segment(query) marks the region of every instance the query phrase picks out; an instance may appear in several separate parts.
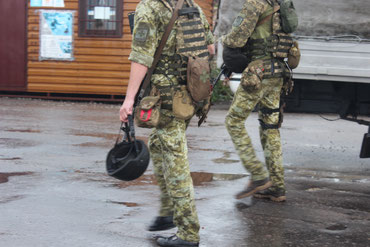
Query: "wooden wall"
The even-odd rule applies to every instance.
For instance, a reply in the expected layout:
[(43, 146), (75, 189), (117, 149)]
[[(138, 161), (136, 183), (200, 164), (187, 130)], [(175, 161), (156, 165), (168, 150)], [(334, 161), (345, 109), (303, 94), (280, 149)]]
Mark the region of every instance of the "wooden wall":
[[(38, 8), (28, 7), (28, 92), (68, 93), (121, 95), (125, 93), (128, 81), (130, 65), (128, 58), (131, 46), (131, 36), (128, 23), (127, 13), (135, 10), (135, 8), (139, 0), (124, 0), (123, 13), (124, 18), (122, 38), (87, 38), (78, 37), (78, 0), (65, 0), (65, 8), (58, 8), (58, 10), (75, 10), (74, 21), (74, 61), (39, 61), (39, 16), (37, 12)], [(207, 16), (210, 23), (212, 23), (212, 4), (213, 0), (195, 0), (203, 9)], [(42, 8), (45, 9), (54, 9), (52, 8)]]

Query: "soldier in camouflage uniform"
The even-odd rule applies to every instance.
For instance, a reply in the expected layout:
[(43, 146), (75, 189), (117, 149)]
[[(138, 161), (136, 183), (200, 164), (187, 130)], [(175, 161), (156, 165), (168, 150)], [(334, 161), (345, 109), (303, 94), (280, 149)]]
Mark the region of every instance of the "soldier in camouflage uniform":
[[(162, 102), (160, 123), (158, 127), (153, 129), (148, 142), (151, 158), (153, 162), (154, 171), (161, 193), (161, 204), (159, 215), (148, 229), (152, 231), (158, 231), (178, 227), (177, 234), (169, 238), (159, 237), (156, 242), (161, 246), (199, 246), (199, 223), (195, 206), (193, 185), (187, 155), (187, 143), (185, 132), (189, 120), (176, 119), (171, 109), (171, 90), (187, 83), (180, 76), (184, 71), (186, 75), (186, 66), (177, 63), (180, 59), (177, 48), (179, 40), (177, 33), (179, 26), (175, 23), (151, 79), (151, 85), (159, 90)], [(129, 59), (132, 63), (129, 83), (125, 100), (120, 110), (120, 121), (127, 121), (127, 115), (131, 114), (135, 96), (148, 68), (152, 66), (154, 55), (171, 16), (177, 0), (142, 0), (137, 6), (135, 14), (135, 24), (133, 34), (132, 49)], [(199, 19), (197, 24), (192, 23), (197, 33), (201, 32), (204, 45), (207, 56), (214, 53), (214, 39), (204, 13), (198, 5), (194, 5), (198, 12)], [(193, 4), (193, 0), (185, 0), (184, 7)], [(200, 45), (195, 43), (190, 46)]]
[[(236, 195), (237, 199), (253, 195), (260, 198), (268, 198), (274, 201), (285, 201), (284, 171), (282, 161), (282, 150), (279, 129), (280, 111), (280, 96), (282, 89), (284, 72), (287, 68), (284, 61), (291, 45), (291, 37), (281, 31), (280, 16), (276, 9), (278, 3), (274, 0), (246, 0), (245, 4), (233, 23), (232, 30), (222, 38), (223, 46), (228, 49), (240, 49), (248, 58), (250, 62), (243, 72), (240, 85), (236, 92), (231, 106), (226, 117), (225, 124), (243, 165), (251, 175), (251, 179), (246, 188)], [(264, 151), (265, 161), (268, 171), (264, 167), (263, 163), (257, 158), (250, 138), (245, 127), (245, 121), (256, 106), (258, 107), (260, 126), (259, 132), (262, 146)], [(286, 44), (277, 45), (276, 36), (281, 40), (287, 39)]]

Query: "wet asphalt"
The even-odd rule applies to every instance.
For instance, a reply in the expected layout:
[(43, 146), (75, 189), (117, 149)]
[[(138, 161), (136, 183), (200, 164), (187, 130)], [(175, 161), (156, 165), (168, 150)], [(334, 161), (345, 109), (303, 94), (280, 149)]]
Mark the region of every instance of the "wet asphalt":
[[(175, 229), (154, 234), (145, 229), (157, 214), (159, 205), (159, 191), (154, 180), (152, 164), (140, 179), (130, 182), (122, 182), (106, 175), (105, 156), (116, 140), (120, 124), (118, 117), (119, 104), (87, 103), (8, 98), (2, 97), (0, 101), (0, 246), (13, 247), (66, 247), (132, 247), (156, 246), (154, 239), (157, 234), (169, 236), (175, 233)], [(287, 191), (287, 202), (278, 203), (262, 199), (248, 198), (235, 200), (233, 196), (247, 184), (249, 177), (239, 161), (223, 123), (228, 105), (214, 105), (206, 123), (198, 129), (196, 119), (193, 119), (187, 131), (190, 164), (195, 187), (197, 209), (201, 226), (201, 246), (223, 247), (236, 246), (265, 247), (294, 246), (370, 246), (370, 159), (359, 159), (361, 140), (368, 127), (341, 120), (328, 122), (318, 115), (286, 113), (281, 130)], [(259, 143), (257, 114), (253, 112), (246, 125), (259, 157), (263, 160), (263, 152)], [(150, 130), (137, 128), (136, 135), (146, 141)], [(325, 118), (336, 119), (336, 115), (325, 114)]]

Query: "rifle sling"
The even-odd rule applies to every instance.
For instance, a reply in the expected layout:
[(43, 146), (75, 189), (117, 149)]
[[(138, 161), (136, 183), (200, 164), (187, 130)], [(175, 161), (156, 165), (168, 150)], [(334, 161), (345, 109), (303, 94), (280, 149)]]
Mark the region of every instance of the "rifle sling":
[(146, 89), (148, 86), (150, 82), (153, 73), (159, 60), (163, 50), (164, 46), (165, 46), (171, 31), (177, 18), (178, 18), (179, 9), (181, 9), (183, 5), (184, 1), (185, 0), (179, 0), (176, 5), (172, 16), (166, 28), (166, 30), (162, 37), (162, 38), (158, 47), (155, 53), (153, 62), (146, 75), (139, 93), (138, 100), (139, 103), (145, 94)]

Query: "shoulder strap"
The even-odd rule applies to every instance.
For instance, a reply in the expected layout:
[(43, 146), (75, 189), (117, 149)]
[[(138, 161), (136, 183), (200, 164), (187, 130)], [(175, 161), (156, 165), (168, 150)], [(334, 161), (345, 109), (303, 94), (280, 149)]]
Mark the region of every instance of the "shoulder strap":
[(272, 13), (269, 15), (265, 17), (256, 24), (256, 26), (259, 26), (263, 24), (269, 20), (270, 18), (271, 20), (272, 15), (278, 11), (280, 10), (280, 6), (279, 5), (275, 5)]
[(149, 84), (153, 73), (159, 60), (161, 54), (169, 36), (172, 29), (176, 20), (178, 17), (178, 12), (181, 7), (182, 9), (182, 6), (184, 2), (184, 0), (178, 0), (175, 9), (171, 18), (167, 26), (164, 34), (163, 35), (159, 45), (155, 53), (153, 62), (146, 75), (139, 93), (138, 100), (138, 102), (142, 99)]

